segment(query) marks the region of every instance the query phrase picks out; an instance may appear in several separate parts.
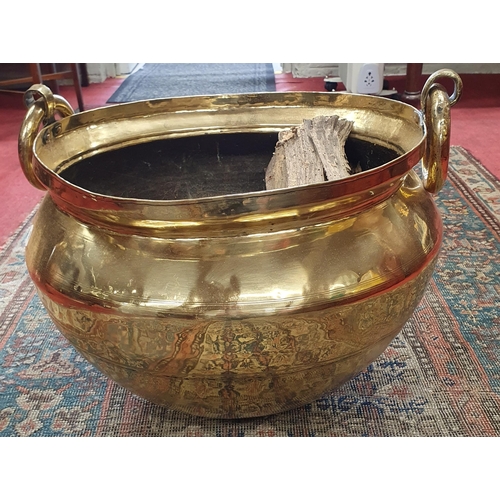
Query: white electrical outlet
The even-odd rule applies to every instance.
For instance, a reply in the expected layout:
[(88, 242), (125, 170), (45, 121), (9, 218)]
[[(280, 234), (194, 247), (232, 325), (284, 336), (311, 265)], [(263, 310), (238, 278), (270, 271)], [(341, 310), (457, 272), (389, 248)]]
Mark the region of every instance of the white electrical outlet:
[(372, 63), (365, 63), (360, 67), (357, 79), (356, 92), (364, 94), (379, 94), (383, 88), (383, 65)]
[(381, 93), (383, 89), (383, 83), (384, 63), (344, 63), (339, 65), (339, 75), (346, 88), (347, 92), (363, 94), (371, 94), (376, 95)]

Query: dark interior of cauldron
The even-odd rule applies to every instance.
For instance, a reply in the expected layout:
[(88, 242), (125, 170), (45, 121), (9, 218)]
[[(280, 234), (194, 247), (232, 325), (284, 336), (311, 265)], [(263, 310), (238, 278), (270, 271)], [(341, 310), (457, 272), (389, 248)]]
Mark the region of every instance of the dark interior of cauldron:
[[(173, 200), (199, 198), (265, 190), (265, 170), (271, 159), (277, 142), (277, 133), (231, 133), (227, 134), (212, 134), (160, 140), (121, 148), (98, 154), (73, 164), (58, 175), (73, 184), (92, 192), (117, 197), (159, 200)], [(380, 166), (398, 157), (395, 151), (366, 141), (350, 137), (345, 146), (346, 155), (354, 172), (364, 171)]]

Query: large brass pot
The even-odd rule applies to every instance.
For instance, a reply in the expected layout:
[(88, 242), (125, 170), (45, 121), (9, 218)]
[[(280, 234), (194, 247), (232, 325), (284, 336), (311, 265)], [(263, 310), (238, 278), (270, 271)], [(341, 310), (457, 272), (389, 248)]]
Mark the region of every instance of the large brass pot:
[[(192, 97), (154, 100), (118, 105), (74, 114), (68, 103), (42, 86), (33, 86), (26, 94), (28, 112), (20, 133), (20, 160), (29, 181), (48, 192), (39, 208), (26, 251), (27, 267), (48, 312), (60, 331), (89, 362), (122, 386), (152, 402), (197, 415), (226, 418), (252, 417), (275, 413), (308, 403), (348, 380), (379, 356), (401, 329), (418, 304), (434, 268), (442, 237), (442, 223), (430, 192), (438, 192), (446, 176), (449, 150), (450, 107), (460, 97), (461, 79), (454, 72), (445, 69), (431, 76), (422, 93), (422, 111), (400, 102), (372, 96), (337, 93), (273, 93)], [(396, 151), (396, 159), (343, 180), (294, 188), (177, 200), (153, 200), (112, 196), (86, 190), (64, 179), (63, 173), (77, 162), (106, 152), (161, 139), (234, 132), (269, 133), (300, 124), (304, 118), (332, 114), (355, 121), (352, 136)], [(451, 98), (437, 78), (452, 77), (456, 86)], [(423, 157), (424, 183), (412, 170)]]

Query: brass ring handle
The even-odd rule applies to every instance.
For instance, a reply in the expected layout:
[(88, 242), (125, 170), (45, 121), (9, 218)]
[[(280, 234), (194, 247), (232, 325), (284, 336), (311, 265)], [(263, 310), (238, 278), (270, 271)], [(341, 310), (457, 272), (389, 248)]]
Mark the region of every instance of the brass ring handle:
[(63, 117), (71, 115), (75, 112), (66, 99), (60, 96), (52, 94), (51, 90), (47, 87), (41, 84), (37, 84), (30, 87), (24, 94), (24, 102), (28, 109), (20, 130), (18, 141), (18, 154), (20, 163), (27, 180), (35, 187), (42, 190), (46, 189), (36, 176), (33, 164), (33, 146), (41, 124), (47, 125), (55, 121), (55, 114), (57, 113)]
[[(462, 81), (458, 74), (448, 69), (443, 69), (432, 74), (425, 83), (421, 96), (421, 107), (427, 132), (426, 145), (424, 155), (422, 159), (422, 167), (425, 189), (429, 192), (435, 194), (440, 191), (447, 177), (449, 158), (451, 125), (450, 108), (460, 100), (462, 89)], [(450, 97), (442, 85), (436, 82), (442, 78), (451, 78), (454, 82), (454, 89)]]

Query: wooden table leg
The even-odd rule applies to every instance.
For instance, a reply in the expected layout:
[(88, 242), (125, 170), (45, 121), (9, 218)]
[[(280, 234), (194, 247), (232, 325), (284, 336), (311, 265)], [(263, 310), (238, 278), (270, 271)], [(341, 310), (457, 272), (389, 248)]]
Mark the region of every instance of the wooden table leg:
[(408, 63), (407, 66), (405, 89), (403, 93), (403, 99), (408, 100), (415, 100), (420, 99), (421, 89), (421, 79), (422, 73), (423, 63)]
[(40, 65), (39, 63), (29, 63), (29, 67), (33, 85), (34, 84), (43, 84), (42, 79)]
[(70, 65), (73, 77), (73, 82), (75, 89), (79, 110), (80, 112), (84, 111), (84, 107), (82, 91), (79, 71), (78, 64), (72, 63)]
[[(59, 84), (57, 80), (53, 80), (48, 82), (47, 81), (47, 86), (51, 89), (53, 93), (58, 94), (60, 93)], [(50, 74), (51, 73), (56, 73), (57, 69), (55, 63), (49, 63)]]
[(89, 85), (89, 80), (87, 68), (86, 63), (78, 63), (78, 67), (80, 71), (81, 86), (84, 87), (88, 87)]

